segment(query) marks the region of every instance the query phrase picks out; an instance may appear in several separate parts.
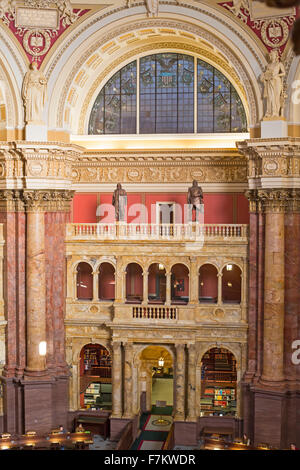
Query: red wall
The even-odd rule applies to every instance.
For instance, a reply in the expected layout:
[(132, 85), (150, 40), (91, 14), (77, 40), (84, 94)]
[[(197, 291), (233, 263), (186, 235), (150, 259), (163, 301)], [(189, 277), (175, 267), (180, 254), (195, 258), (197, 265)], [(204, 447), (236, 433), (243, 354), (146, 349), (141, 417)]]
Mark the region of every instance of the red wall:
[(205, 264), (207, 265), (203, 265), (200, 269), (199, 284), (203, 281), (203, 286), (199, 285), (200, 289), (199, 291), (201, 297), (208, 297), (217, 298), (218, 296), (218, 283), (217, 270), (213, 265)]
[[(206, 193), (204, 196), (204, 222), (208, 224), (223, 224), (230, 223), (249, 224), (249, 214), (248, 201), (244, 195), (240, 193)], [(92, 223), (101, 222), (114, 223), (114, 209), (111, 205), (112, 199), (112, 193), (90, 193), (86, 194), (80, 193), (76, 193), (73, 202), (73, 223)], [(187, 202), (187, 195), (184, 193), (128, 193), (127, 218), (129, 223), (134, 222), (138, 223), (146, 221), (140, 211), (136, 212), (135, 204), (145, 204), (148, 214), (148, 222), (155, 223), (156, 221), (155, 206), (156, 202), (174, 202), (178, 204), (179, 208), (176, 212), (175, 217), (175, 221), (181, 223), (181, 218), (180, 207), (182, 212), (182, 218), (184, 213), (184, 206)], [(108, 205), (103, 207), (105, 213), (100, 216), (100, 212), (99, 205)]]

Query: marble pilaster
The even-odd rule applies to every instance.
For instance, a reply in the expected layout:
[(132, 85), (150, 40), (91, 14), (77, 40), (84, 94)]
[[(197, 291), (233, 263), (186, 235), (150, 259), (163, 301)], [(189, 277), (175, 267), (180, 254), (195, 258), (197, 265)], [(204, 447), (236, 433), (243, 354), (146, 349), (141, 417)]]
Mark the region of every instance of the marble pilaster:
[(175, 345), (176, 349), (176, 366), (175, 389), (175, 404), (174, 417), (174, 421), (184, 421), (185, 417), (185, 369), (186, 371), (185, 362), (185, 344), (180, 343)]
[(188, 393), (187, 400), (187, 421), (196, 421), (196, 350), (194, 344), (188, 344), (188, 378), (187, 395)]
[(125, 343), (124, 348), (125, 352), (124, 371), (124, 411), (123, 418), (132, 419), (133, 417), (133, 370), (132, 372), (133, 364), (133, 347), (132, 343)]
[(113, 348), (112, 375), (112, 413), (111, 418), (122, 418), (122, 351), (121, 342), (115, 342), (112, 344)]

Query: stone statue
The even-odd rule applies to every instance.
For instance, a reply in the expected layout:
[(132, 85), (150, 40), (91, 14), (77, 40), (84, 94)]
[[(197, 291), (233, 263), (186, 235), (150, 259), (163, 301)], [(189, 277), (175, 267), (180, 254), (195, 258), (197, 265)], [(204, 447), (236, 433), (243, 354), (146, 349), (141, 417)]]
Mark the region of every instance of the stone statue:
[(26, 123), (39, 124), (44, 124), (42, 119), (44, 107), (47, 100), (47, 81), (43, 73), (38, 70), (37, 62), (33, 62), (30, 66), (30, 70), (26, 74), (24, 78), (22, 90), (22, 98), (24, 102), (25, 112), (25, 119)]
[(158, 16), (159, 8), (159, 0), (146, 0), (146, 7), (148, 12), (148, 16), (150, 17), (154, 17)]
[(283, 65), (280, 61), (278, 53), (276, 50), (272, 50), (269, 54), (269, 63), (266, 68), (265, 72), (261, 75), (260, 79), (264, 85), (264, 98), (266, 98), (267, 105), (266, 109), (265, 118), (270, 118), (274, 117), (277, 118), (282, 116), (283, 106), (283, 77), (285, 74), (285, 69)]
[[(203, 203), (203, 193), (202, 188), (198, 186), (198, 182), (194, 179), (192, 185), (188, 190), (188, 196), (187, 201), (190, 207), (191, 212), (192, 212), (194, 208), (196, 211), (196, 220), (197, 218), (197, 213), (198, 215), (201, 211), (201, 206)], [(189, 216), (189, 220), (193, 219)], [(192, 215), (191, 213), (189, 214)]]
[(117, 186), (116, 190), (114, 191), (112, 200), (112, 204), (115, 208), (115, 219), (118, 221), (125, 221), (126, 210), (127, 202), (127, 194), (125, 190), (122, 187), (120, 183), (118, 183)]

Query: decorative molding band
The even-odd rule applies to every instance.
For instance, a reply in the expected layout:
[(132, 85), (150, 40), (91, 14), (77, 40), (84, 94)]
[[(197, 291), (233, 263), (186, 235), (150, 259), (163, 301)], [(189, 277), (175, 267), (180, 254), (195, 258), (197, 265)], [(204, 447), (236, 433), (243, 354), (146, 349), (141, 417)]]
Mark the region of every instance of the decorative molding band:
[(171, 151), (143, 152), (143, 156), (136, 152), (102, 152), (84, 155), (74, 163), (72, 173), (73, 185), (102, 182), (109, 184), (121, 182), (126, 183), (150, 184), (167, 183), (171, 184), (188, 183), (195, 179), (202, 183), (247, 183), (247, 162), (236, 150), (227, 150), (214, 151), (205, 149), (197, 151)]

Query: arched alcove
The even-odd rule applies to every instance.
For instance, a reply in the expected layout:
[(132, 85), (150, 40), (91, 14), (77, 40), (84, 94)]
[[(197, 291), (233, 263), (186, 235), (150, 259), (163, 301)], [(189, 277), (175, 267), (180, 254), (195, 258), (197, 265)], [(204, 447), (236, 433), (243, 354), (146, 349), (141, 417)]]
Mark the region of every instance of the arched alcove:
[(217, 268), (213, 265), (209, 264), (205, 264), (200, 267), (199, 272), (199, 303), (217, 303), (218, 299), (218, 273)]
[(154, 413), (155, 414), (171, 414), (173, 405), (173, 389), (174, 385), (173, 376), (173, 358), (168, 349), (161, 345), (149, 345), (142, 350), (139, 356), (140, 360), (140, 374), (141, 378), (140, 391), (140, 400), (141, 410)]
[(148, 297), (149, 303), (162, 304), (166, 301), (166, 271), (164, 266), (160, 263), (152, 263), (148, 270)]
[(83, 347), (80, 353), (80, 407), (86, 409), (111, 409), (112, 405), (112, 386), (111, 382), (112, 360), (108, 349), (99, 344), (93, 344), (89, 343)]
[(76, 278), (77, 290), (77, 300), (93, 300), (93, 272), (92, 268), (88, 263), (84, 262), (80, 262), (77, 267), (77, 274)]
[(171, 298), (172, 304), (187, 304), (189, 301), (189, 269), (184, 264), (178, 263), (172, 267), (171, 272)]
[(99, 300), (106, 301), (113, 301), (115, 298), (115, 269), (112, 264), (107, 262), (103, 262), (99, 267), (98, 272), (98, 290)]
[(126, 268), (126, 303), (141, 303), (143, 299), (143, 270), (139, 264), (135, 263), (129, 263)]
[(235, 416), (237, 408), (236, 404), (237, 396), (237, 381), (236, 358), (228, 349), (221, 347), (215, 347), (210, 349), (203, 355), (201, 363), (201, 397), (200, 401), (201, 407), (201, 415), (206, 416), (216, 415), (223, 416), (227, 415)]
[(234, 264), (229, 263), (222, 269), (222, 303), (241, 303), (241, 277), (242, 273), (240, 268)]

